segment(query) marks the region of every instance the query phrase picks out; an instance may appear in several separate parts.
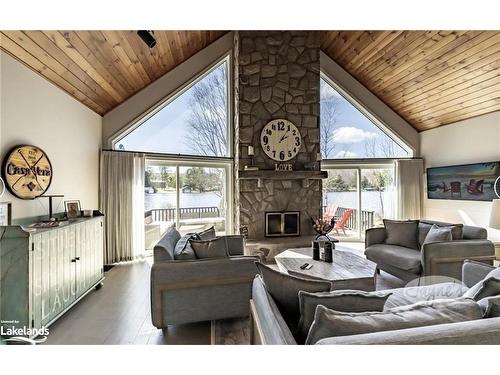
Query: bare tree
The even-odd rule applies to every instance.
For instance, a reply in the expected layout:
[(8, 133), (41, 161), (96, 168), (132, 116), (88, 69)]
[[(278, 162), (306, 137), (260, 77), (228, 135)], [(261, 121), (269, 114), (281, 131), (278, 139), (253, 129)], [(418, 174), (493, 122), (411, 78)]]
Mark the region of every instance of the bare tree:
[(365, 150), (365, 156), (369, 158), (385, 157), (386, 158), (395, 158), (399, 156), (397, 147), (400, 147), (390, 137), (384, 135), (378, 136), (365, 140), (364, 144)]
[(227, 67), (224, 63), (218, 67), (204, 77), (190, 89), (191, 93), (188, 123), (190, 129), (189, 136), (185, 141), (194, 153), (213, 156), (227, 156), (227, 75), (226, 71)]
[[(339, 113), (338, 98), (333, 95), (327, 96), (323, 95), (320, 101), (320, 149), (322, 157), (326, 159), (332, 158), (336, 148), (334, 140), (334, 131), (338, 118)], [(322, 80), (320, 85), (326, 85), (326, 83)]]
[[(397, 144), (388, 136), (382, 135), (365, 140), (364, 144), (366, 157), (371, 158), (383, 157), (390, 158), (394, 158), (398, 156)], [(392, 174), (387, 169), (375, 169), (370, 171), (369, 183), (377, 192), (378, 190), (382, 217), (385, 216), (383, 197), (383, 192), (392, 182)]]

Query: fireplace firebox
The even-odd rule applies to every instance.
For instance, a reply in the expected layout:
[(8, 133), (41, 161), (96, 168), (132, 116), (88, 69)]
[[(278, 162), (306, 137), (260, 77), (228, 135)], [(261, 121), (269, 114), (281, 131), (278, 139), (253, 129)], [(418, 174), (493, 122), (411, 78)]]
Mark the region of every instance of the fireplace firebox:
[(277, 237), (296, 236), (300, 236), (300, 211), (266, 211), (265, 214), (265, 237)]

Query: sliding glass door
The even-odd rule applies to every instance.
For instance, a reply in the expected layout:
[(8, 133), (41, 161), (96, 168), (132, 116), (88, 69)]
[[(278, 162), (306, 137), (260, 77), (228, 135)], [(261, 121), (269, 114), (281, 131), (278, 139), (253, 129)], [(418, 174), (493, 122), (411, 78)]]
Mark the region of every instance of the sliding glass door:
[(217, 235), (222, 235), (230, 232), (231, 224), (232, 164), (228, 162), (218, 162), (210, 163), (191, 161), (177, 161), (165, 159), (148, 159), (146, 163), (145, 178), (145, 225), (146, 239), (145, 244), (146, 250), (151, 250), (170, 226), (175, 225), (182, 235), (192, 232), (199, 232), (214, 226)]
[(335, 237), (341, 238), (344, 240), (355, 240), (359, 239), (359, 232), (357, 229), (357, 214), (359, 203), (358, 173), (357, 169), (332, 168), (328, 170), (328, 178), (323, 181), (323, 217), (328, 220), (334, 219), (336, 223), (335, 229), (330, 233)]
[(332, 235), (342, 241), (363, 241), (365, 230), (371, 227), (383, 225), (383, 218), (394, 218), (396, 197), (394, 187), (394, 168), (393, 163), (372, 165), (329, 165), (325, 163), (322, 168), (328, 172), (328, 177), (323, 183), (323, 217), (328, 220), (333, 217), (336, 223)]

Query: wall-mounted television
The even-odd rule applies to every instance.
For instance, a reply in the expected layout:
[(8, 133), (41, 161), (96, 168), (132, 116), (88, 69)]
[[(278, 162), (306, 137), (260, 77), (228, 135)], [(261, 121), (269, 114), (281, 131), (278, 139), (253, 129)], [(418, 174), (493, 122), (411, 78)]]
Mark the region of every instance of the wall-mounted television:
[(500, 160), (493, 162), (487, 162), (439, 167), (427, 168), (427, 195), (429, 199), (467, 200), (480, 201), (491, 201), (500, 197)]

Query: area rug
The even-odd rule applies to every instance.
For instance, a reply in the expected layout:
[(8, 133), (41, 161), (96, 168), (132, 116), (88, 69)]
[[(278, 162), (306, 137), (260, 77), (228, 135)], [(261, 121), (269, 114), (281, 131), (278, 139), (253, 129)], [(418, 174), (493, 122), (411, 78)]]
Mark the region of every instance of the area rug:
[(239, 318), (211, 321), (211, 345), (250, 345), (250, 317), (246, 318)]

